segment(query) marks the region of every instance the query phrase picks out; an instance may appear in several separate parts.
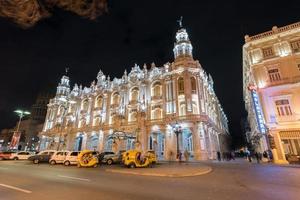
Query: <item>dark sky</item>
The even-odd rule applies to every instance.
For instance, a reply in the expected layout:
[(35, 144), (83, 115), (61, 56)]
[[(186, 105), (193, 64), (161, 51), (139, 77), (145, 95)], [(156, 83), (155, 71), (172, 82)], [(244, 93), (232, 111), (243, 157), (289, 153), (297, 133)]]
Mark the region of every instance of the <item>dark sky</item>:
[(276, 1), (208, 1), (208, 2), (192, 0), (154, 0), (150, 1), (132, 0), (115, 0), (109, 2), (109, 12), (95, 21), (84, 19), (74, 14), (59, 9), (55, 10), (53, 16), (40, 22), (32, 28), (24, 30), (4, 19), (0, 19), (0, 54), (1, 58), (0, 71), (0, 117), (0, 128), (13, 126), (17, 119), (12, 112), (17, 108), (30, 108), (39, 92), (48, 90), (54, 92), (60, 78), (64, 73), (65, 66), (70, 68), (70, 76), (72, 86), (75, 82), (87, 85), (95, 79), (100, 68), (112, 77), (120, 77), (125, 69), (130, 70), (134, 63), (140, 64), (154, 62), (159, 66), (167, 62), (173, 61), (173, 51), (174, 37), (178, 27), (176, 21), (182, 14), (184, 26), (187, 30), (192, 41), (194, 58), (199, 60), (205, 70), (213, 76), (216, 93), (229, 119), (231, 133), (237, 144), (241, 137), (240, 120), (245, 114), (242, 96), (242, 56), (241, 52), (245, 34), (251, 35), (270, 30), (274, 25), (281, 26), (299, 21), (299, 16), (300, 5), (299, 1), (281, 1), (279, 5)]

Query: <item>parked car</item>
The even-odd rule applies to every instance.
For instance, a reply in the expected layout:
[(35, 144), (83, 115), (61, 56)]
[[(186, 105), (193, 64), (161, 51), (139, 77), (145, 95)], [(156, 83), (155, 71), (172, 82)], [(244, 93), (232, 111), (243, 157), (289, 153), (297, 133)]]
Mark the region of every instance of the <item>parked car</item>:
[(5, 151), (7, 152), (0, 152), (0, 160), (9, 160), (12, 153), (13, 153), (15, 152), (11, 152)]
[(43, 162), (49, 162), (49, 161), (54, 153), (57, 151), (54, 150), (46, 150), (42, 151), (35, 155), (29, 157), (28, 160), (33, 161), (34, 164), (37, 164)]
[(21, 151), (19, 152), (13, 153), (10, 155), (10, 159), (15, 160), (27, 160), (30, 156), (34, 155), (34, 152)]
[(78, 163), (78, 156), (80, 152), (76, 151), (70, 151), (66, 156), (64, 161), (63, 162), (64, 165), (66, 166), (73, 165), (77, 165)]
[(67, 154), (71, 151), (58, 151), (54, 153), (49, 161), (50, 164), (52, 165), (59, 164), (63, 164), (65, 159), (66, 159)]
[(104, 155), (103, 159), (100, 161), (103, 163), (110, 165), (117, 163), (121, 163), (122, 161), (122, 154), (126, 151), (119, 151), (116, 155), (115, 153), (111, 154), (108, 154)]
[(99, 162), (103, 162), (102, 161), (105, 155), (113, 155), (116, 153), (112, 152), (106, 151), (105, 152), (101, 152), (98, 157)]

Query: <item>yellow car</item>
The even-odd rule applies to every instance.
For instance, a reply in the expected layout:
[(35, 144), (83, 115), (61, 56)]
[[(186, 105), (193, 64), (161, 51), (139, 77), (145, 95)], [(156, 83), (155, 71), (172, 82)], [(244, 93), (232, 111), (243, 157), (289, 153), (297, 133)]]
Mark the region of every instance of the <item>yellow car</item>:
[(150, 158), (149, 159), (152, 164), (156, 164), (157, 162), (157, 157), (155, 153), (156, 152), (152, 150), (148, 150), (146, 153), (146, 156)]
[[(130, 151), (126, 151), (123, 155), (122, 161), (125, 166), (132, 168), (148, 167), (152, 167), (156, 162), (157, 161), (153, 159), (152, 153), (148, 153), (148, 151), (144, 157), (142, 151), (134, 150), (128, 150)], [(152, 155), (152, 159), (151, 157)]]
[(77, 166), (80, 167), (97, 167), (98, 163), (98, 159), (96, 154), (95, 153), (95, 152), (88, 150), (84, 150), (83, 152), (82, 150), (78, 156), (78, 162)]

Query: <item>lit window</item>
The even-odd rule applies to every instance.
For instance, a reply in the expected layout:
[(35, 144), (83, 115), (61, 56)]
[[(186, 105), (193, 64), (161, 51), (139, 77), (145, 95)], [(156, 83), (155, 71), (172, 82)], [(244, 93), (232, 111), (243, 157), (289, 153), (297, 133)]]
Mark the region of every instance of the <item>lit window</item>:
[(299, 72), (300, 70), (300, 64), (297, 64), (298, 68)]
[(130, 100), (133, 101), (138, 101), (139, 92), (138, 88), (133, 88), (131, 91), (131, 95)]
[(103, 98), (100, 96), (99, 95), (96, 99), (95, 107), (98, 108), (98, 107), (102, 107), (103, 102)]
[(285, 116), (292, 115), (291, 106), (290, 108), (289, 100), (285, 99), (281, 99), (283, 100), (276, 100), (275, 103), (277, 110), (278, 115), (281, 116)]
[(81, 110), (86, 110), (84, 111), (88, 110), (88, 100), (86, 99), (82, 101)]
[(178, 80), (178, 93), (180, 94), (184, 94), (184, 81), (183, 77), (180, 77)]
[(291, 43), (291, 47), (294, 53), (295, 52), (299, 52), (300, 50), (300, 40), (295, 40), (297, 41), (292, 41)]
[(161, 96), (162, 95), (161, 92), (161, 84), (158, 82), (157, 82), (153, 84), (152, 89), (152, 96)]
[(120, 102), (119, 103), (120, 99), (120, 95), (117, 93), (115, 93), (112, 98), (112, 102), (110, 102), (114, 105), (118, 105)]
[(271, 47), (267, 47), (269, 48), (265, 48), (261, 51), (263, 51), (263, 54), (264, 58), (268, 58), (274, 56), (273, 48)]
[(270, 69), (269, 71), (268, 69), (269, 78), (271, 82), (273, 82), (281, 80), (281, 78), (280, 73), (278, 69)]
[(191, 77), (191, 89), (193, 94), (196, 94), (196, 79), (193, 77)]

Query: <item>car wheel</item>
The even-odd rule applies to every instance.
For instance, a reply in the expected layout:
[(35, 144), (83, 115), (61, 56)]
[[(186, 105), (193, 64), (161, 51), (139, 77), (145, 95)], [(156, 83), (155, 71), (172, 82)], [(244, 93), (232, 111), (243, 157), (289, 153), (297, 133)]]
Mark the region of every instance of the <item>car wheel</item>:
[(95, 168), (99, 165), (96, 164), (92, 166), (94, 167)]
[(18, 157), (14, 157), (13, 160), (18, 160)]
[(137, 166), (133, 163), (130, 163), (129, 168), (135, 168)]
[(55, 160), (51, 160), (50, 163), (51, 165), (55, 165), (56, 164)]
[(34, 159), (33, 162), (34, 164), (38, 164), (39, 162), (39, 160), (38, 159)]
[(114, 164), (113, 163), (113, 160), (109, 159), (108, 161), (107, 159), (107, 164), (110, 165)]
[(65, 161), (64, 164), (65, 166), (69, 166), (70, 165), (70, 161)]

